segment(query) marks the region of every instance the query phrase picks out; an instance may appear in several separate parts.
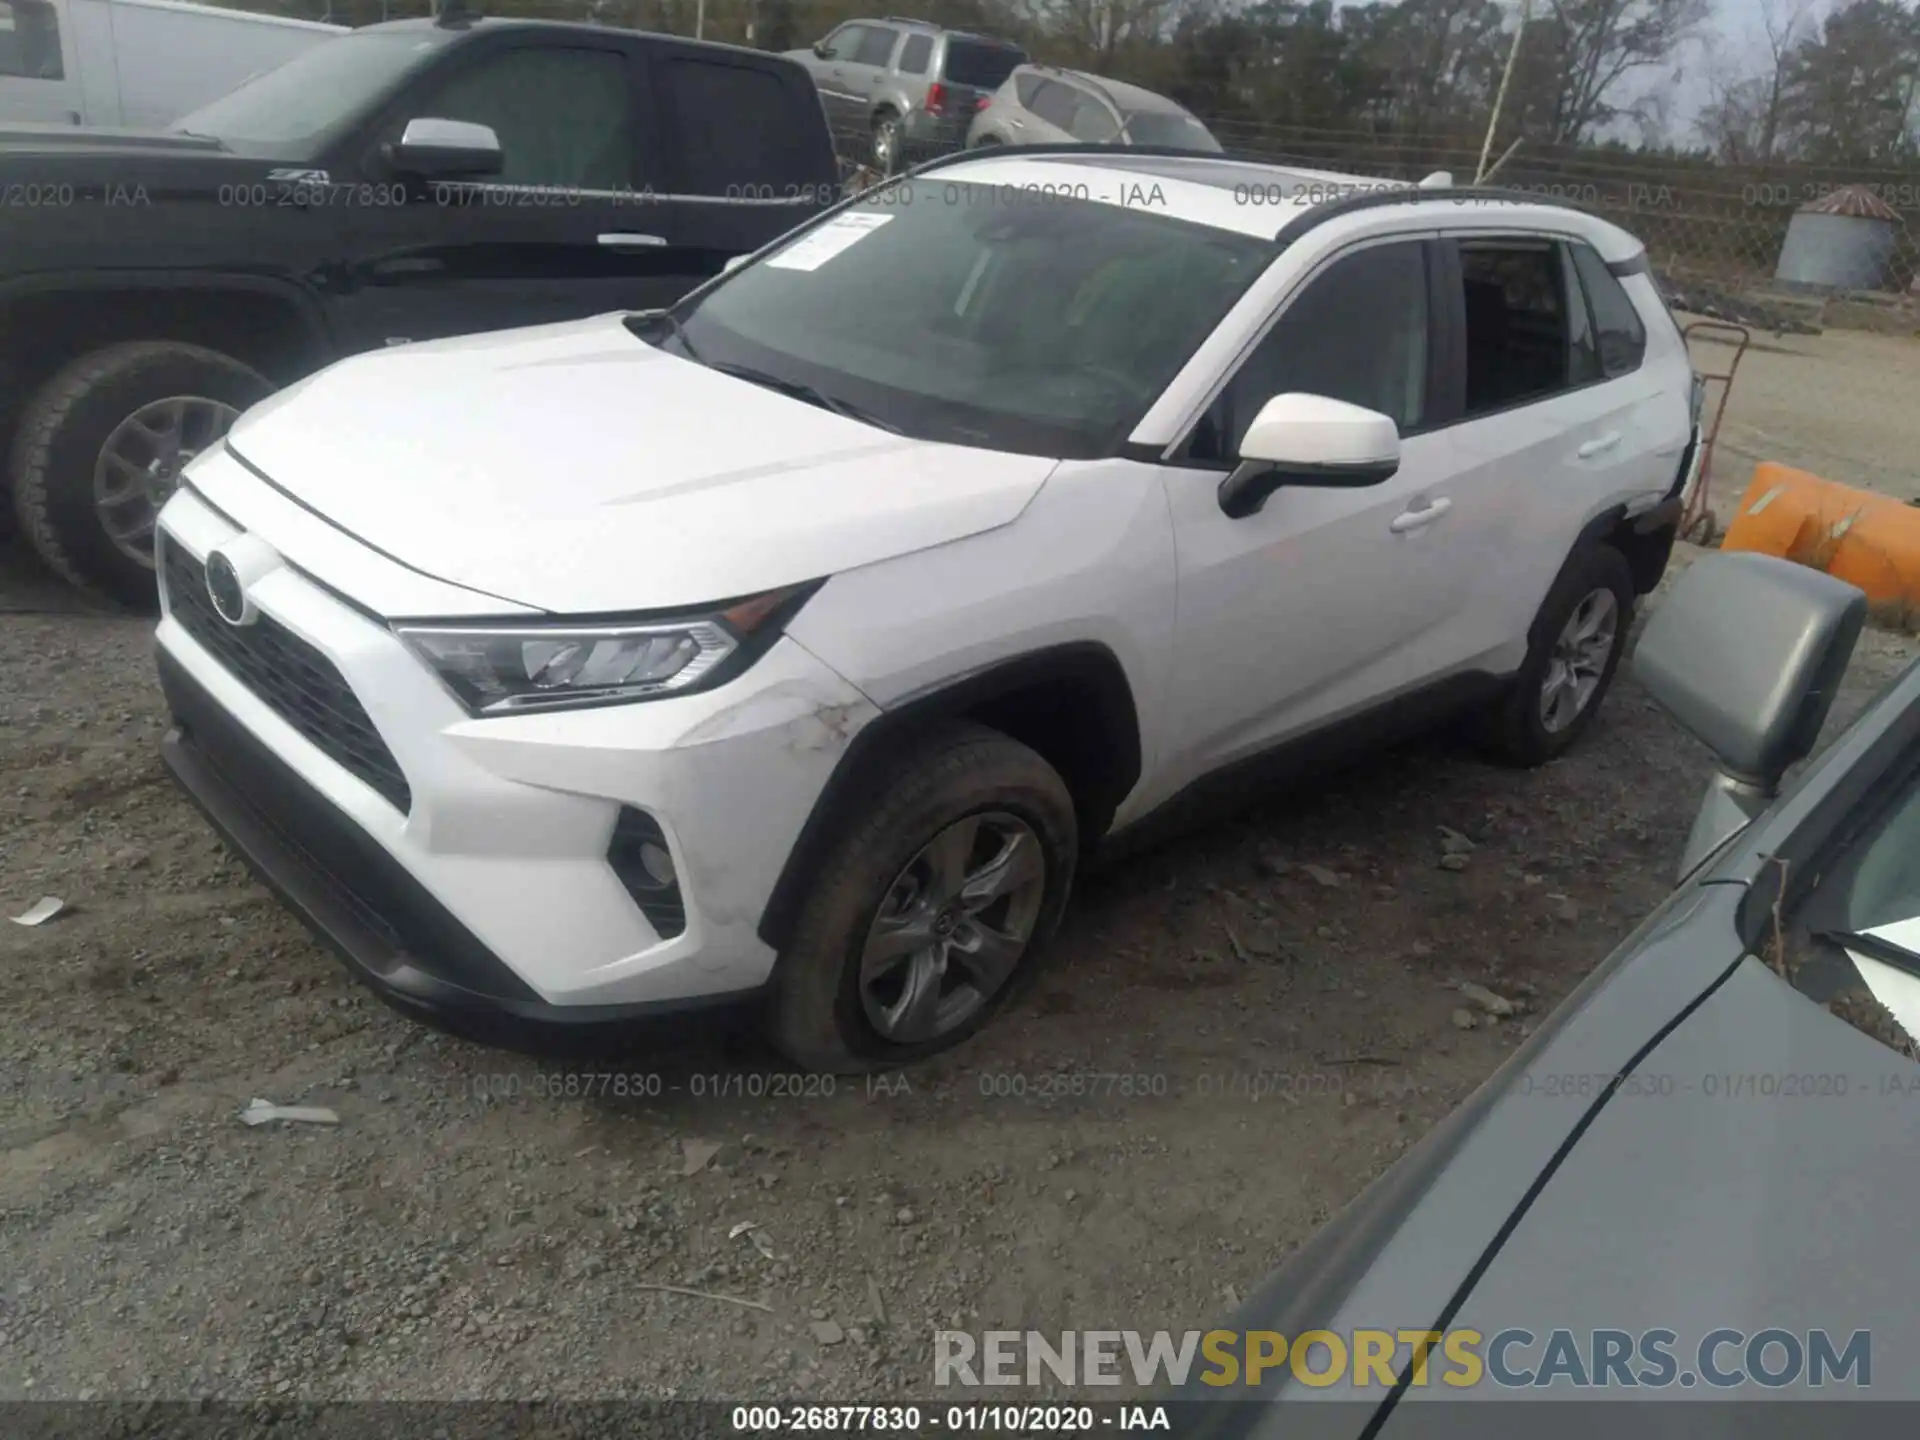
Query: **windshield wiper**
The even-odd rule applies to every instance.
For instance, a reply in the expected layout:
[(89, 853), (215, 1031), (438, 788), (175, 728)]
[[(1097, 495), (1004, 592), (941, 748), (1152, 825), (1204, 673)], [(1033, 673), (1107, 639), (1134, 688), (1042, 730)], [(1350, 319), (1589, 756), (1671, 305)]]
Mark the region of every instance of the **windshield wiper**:
[(750, 367), (729, 363), (715, 363), (708, 366), (713, 370), (774, 391), (848, 419), (898, 435), (903, 433), (899, 427), (865, 410), (802, 382), (784, 379)]
[(1920, 977), (1920, 955), (1879, 936), (1867, 933), (1841, 930), (1822, 931), (1815, 937), (1834, 943), (1908, 974)]
[(664, 324), (681, 347), (686, 356), (697, 363), (703, 363), (697, 350), (688, 337), (683, 324), (670, 308), (630, 315), (625, 318), (625, 324), (631, 332), (638, 334), (640, 326)]

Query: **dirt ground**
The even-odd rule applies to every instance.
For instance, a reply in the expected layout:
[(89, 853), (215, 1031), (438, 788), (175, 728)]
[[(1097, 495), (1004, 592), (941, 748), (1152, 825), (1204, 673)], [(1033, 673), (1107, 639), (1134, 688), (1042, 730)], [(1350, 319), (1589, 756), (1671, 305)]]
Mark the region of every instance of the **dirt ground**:
[[(1711, 496), (1723, 529), (1750, 482), (1755, 463), (1768, 460), (1802, 468), (1844, 484), (1869, 489), (1904, 500), (1920, 495), (1920, 339), (1832, 328), (1815, 336), (1754, 334), (1749, 349), (1739, 359), (1711, 477)], [(1734, 347), (1703, 334), (1691, 346), (1696, 367), (1703, 373), (1726, 372), (1734, 361)], [(1723, 387), (1716, 384), (1709, 393), (1712, 404)]]
[[(0, 584), (0, 871), (0, 907), (11, 916), (48, 893), (76, 908), (37, 930), (0, 924), (0, 1398), (899, 1398), (928, 1392), (936, 1328), (1191, 1327), (1218, 1318), (1509, 1054), (1530, 1020), (1462, 1031), (1449, 981), (1474, 978), (1541, 1010), (1563, 997), (1665, 891), (1705, 772), (1703, 754), (1623, 679), (1586, 744), (1534, 774), (1495, 771), (1435, 741), (1394, 754), (1125, 865), (1084, 888), (1044, 983), (967, 1049), (882, 1087), (841, 1080), (830, 1094), (779, 1094), (778, 1066), (748, 1046), (709, 1045), (572, 1068), (574, 1086), (649, 1091), (653, 1096), (566, 1096), (567, 1071), (430, 1034), (369, 999), (224, 853), (164, 776), (155, 750), (163, 728), (146, 621), (20, 612), (58, 594)], [(1912, 642), (1872, 633), (1863, 640), (1841, 709), (1848, 714), (1906, 661)], [(244, 1127), (236, 1117), (252, 1097), (333, 1107), (339, 1127)], [(1474, 842), (1464, 869), (1441, 868), (1443, 826)]]

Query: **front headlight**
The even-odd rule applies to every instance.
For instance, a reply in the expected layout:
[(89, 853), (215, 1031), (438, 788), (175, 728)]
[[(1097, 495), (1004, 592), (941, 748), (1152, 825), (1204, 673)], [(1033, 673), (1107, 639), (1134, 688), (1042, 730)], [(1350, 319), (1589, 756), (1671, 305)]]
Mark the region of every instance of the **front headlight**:
[(394, 632), (425, 662), (471, 714), (494, 715), (639, 700), (683, 693), (725, 680), (775, 638), (782, 624), (814, 586), (786, 588), (749, 598), (702, 616), (628, 623), (584, 624), (541, 622), (476, 627), (397, 624)]

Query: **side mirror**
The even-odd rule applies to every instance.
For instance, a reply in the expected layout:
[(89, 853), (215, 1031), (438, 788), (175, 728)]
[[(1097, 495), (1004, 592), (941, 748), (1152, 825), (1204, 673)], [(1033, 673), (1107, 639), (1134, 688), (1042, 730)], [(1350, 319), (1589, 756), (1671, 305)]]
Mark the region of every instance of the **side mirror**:
[(1680, 870), (1682, 878), (1771, 802), (1787, 769), (1810, 754), (1829, 712), (1866, 617), (1865, 593), (1829, 575), (1770, 555), (1736, 552), (1704, 556), (1682, 573), (1649, 619), (1632, 660), (1634, 675), (1674, 720), (1712, 750), (1719, 762), (1691, 832)]
[(409, 120), (399, 141), (386, 147), (386, 160), (396, 172), (428, 179), (464, 178), (499, 174), (504, 164), (503, 151), (496, 132), (489, 126), (461, 121), (427, 117)]
[(1397, 472), (1400, 462), (1400, 442), (1397, 424), (1387, 415), (1329, 397), (1290, 392), (1268, 399), (1247, 431), (1240, 447), (1240, 463), (1220, 486), (1219, 503), (1228, 517), (1241, 518), (1258, 512), (1272, 493), (1282, 486), (1361, 487), (1382, 483)]
[(811, 51), (816, 58), (825, 59), (830, 58), (825, 40), (823, 40), (814, 42), (810, 47)]

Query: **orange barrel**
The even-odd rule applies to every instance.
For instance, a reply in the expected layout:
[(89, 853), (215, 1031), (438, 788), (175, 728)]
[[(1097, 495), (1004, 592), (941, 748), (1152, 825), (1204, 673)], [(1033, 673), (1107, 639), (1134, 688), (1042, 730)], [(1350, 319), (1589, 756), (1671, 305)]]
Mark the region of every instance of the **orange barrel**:
[(1747, 550), (1779, 556), (1824, 571), (1861, 588), (1874, 604), (1920, 604), (1920, 508), (1877, 494), (1847, 487), (1800, 470), (1768, 462), (1759, 465), (1720, 546), (1725, 550)]

